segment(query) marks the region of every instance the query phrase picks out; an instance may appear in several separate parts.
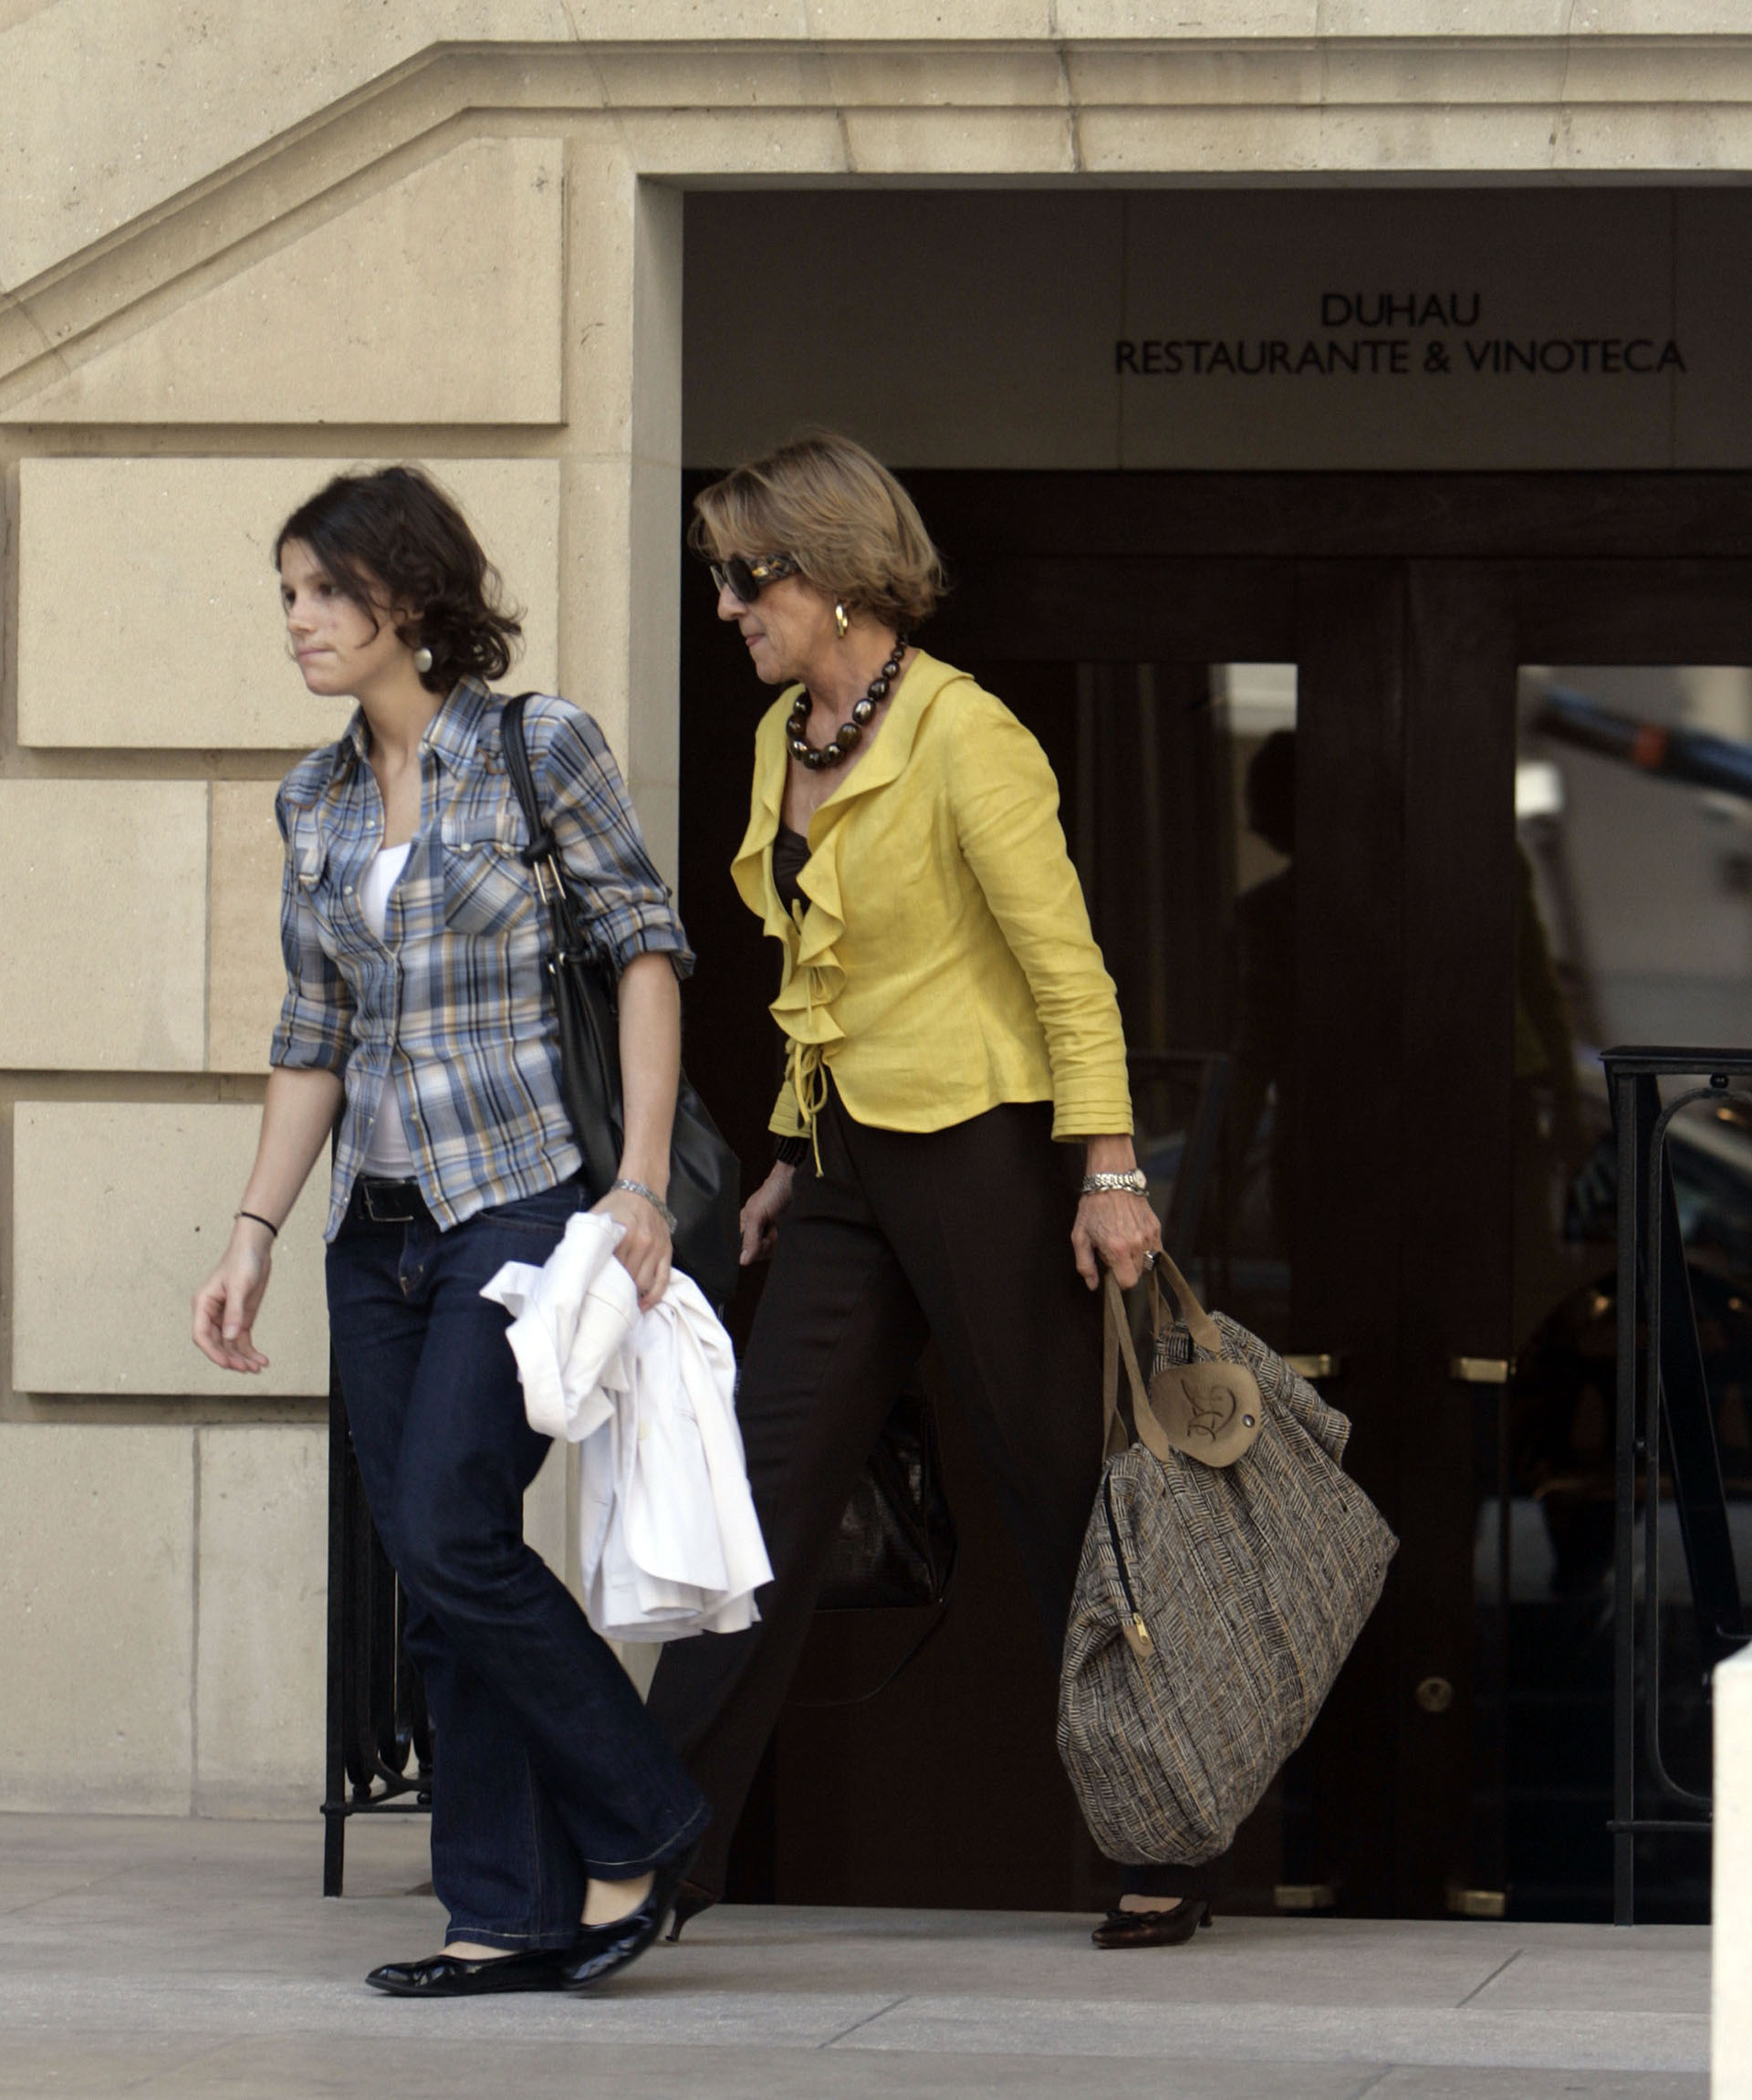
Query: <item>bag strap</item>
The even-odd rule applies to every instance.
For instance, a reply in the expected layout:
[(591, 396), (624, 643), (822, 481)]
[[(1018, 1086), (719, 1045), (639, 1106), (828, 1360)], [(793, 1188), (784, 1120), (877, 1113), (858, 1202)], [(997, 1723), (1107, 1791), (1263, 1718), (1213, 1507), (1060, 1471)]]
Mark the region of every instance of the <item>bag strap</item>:
[(1123, 1426), (1117, 1413), (1118, 1368), (1123, 1363), (1132, 1400), (1133, 1419), (1139, 1439), (1156, 1457), (1167, 1463), (1173, 1448), (1154, 1412), (1137, 1360), (1121, 1288), (1111, 1269), (1105, 1271), (1105, 1315), (1103, 1346), (1103, 1450), (1110, 1457), (1126, 1448)]
[(1222, 1357), (1224, 1345), (1220, 1330), (1203, 1306), (1165, 1249), (1160, 1249), (1149, 1273), (1153, 1317), (1157, 1332), (1161, 1333), (1163, 1310), (1160, 1278), (1165, 1270), (1176, 1300), (1182, 1320), (1195, 1344), (1215, 1357)]
[(530, 767), (523, 724), (526, 705), (532, 694), (523, 693), (506, 699), (502, 711), (501, 741), (507, 774), (526, 820), (531, 841), (524, 855), (533, 865), (533, 857), (553, 858), (557, 852), (557, 841), (546, 827)]
[(529, 831), (529, 844), (520, 851), (519, 858), (534, 871), (539, 896), (564, 928), (568, 945), (577, 943), (577, 924), (574, 905), (557, 838), (546, 823), (530, 765), (524, 726), (525, 705), (536, 695), (527, 692), (506, 699), (502, 712), (501, 742), (506, 772)]
[[(1111, 1269), (1105, 1272), (1106, 1299), (1103, 1349), (1103, 1449), (1110, 1457), (1126, 1447), (1117, 1404), (1119, 1366), (1123, 1363), (1131, 1395), (1134, 1425), (1139, 1440), (1157, 1457), (1165, 1461), (1174, 1447), (1154, 1411), (1138, 1363), (1121, 1288)], [(1215, 1358), (1223, 1355), (1222, 1333), (1167, 1252), (1160, 1249), (1149, 1273), (1152, 1327), (1159, 1337), (1164, 1331), (1164, 1309), (1159, 1276), (1165, 1270), (1182, 1318), (1194, 1343)]]

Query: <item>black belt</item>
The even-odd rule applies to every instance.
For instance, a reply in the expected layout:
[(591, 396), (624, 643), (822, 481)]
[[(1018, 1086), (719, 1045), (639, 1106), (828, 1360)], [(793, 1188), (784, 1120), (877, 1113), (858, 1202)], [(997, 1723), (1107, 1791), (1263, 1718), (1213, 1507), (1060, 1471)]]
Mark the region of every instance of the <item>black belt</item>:
[(430, 1214), (416, 1181), (410, 1179), (391, 1179), (360, 1175), (356, 1178), (349, 1208), (358, 1217), (377, 1224), (412, 1223)]

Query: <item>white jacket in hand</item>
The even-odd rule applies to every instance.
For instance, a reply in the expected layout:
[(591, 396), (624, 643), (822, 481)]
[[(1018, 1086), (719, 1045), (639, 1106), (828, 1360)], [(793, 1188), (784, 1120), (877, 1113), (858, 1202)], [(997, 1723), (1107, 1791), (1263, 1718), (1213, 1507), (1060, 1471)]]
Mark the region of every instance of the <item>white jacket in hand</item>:
[(532, 1428), (579, 1444), (579, 1550), (587, 1614), (604, 1637), (646, 1642), (746, 1628), (758, 1617), (752, 1593), (773, 1576), (748, 1489), (734, 1405), (735, 1360), (729, 1338), (696, 1285), (676, 1271), (658, 1305), (641, 1315), (635, 1284), (614, 1253), (622, 1228), (606, 1217), (579, 1213), (543, 1268), (507, 1262), (482, 1290), (514, 1315), (509, 1332)]

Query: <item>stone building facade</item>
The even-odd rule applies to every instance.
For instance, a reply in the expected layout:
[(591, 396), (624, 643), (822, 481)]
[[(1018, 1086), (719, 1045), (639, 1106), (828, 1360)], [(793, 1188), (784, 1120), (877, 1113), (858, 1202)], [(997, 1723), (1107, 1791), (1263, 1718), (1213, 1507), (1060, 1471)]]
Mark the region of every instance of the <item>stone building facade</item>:
[[(277, 998), (276, 780), (340, 721), (284, 663), (268, 543), (278, 517), (336, 463), (418, 457), (459, 493), (529, 617), (522, 684), (558, 686), (603, 721), (663, 865), (676, 867), (681, 477), (807, 418), (850, 423), (900, 464), (927, 467), (1716, 466), (1752, 465), (1741, 272), (1752, 150), (1752, 34), (1731, 0), (412, 0), (406, 5), (0, 0), (0, 1808), (304, 1814), (320, 1785), (327, 1367), (318, 1204), (307, 1198), (285, 1234), (261, 1336), (274, 1367), (246, 1387), (205, 1366), (186, 1342), (186, 1309), (244, 1177)], [(1637, 343), (1636, 389), (1517, 410), (1432, 370), (1390, 402), (1359, 391), (1343, 417), (1247, 398), (1248, 362), (1333, 334), (1328, 295), (1372, 297), (1492, 298), (1483, 323), (1443, 314), (1444, 340)], [(1316, 217), (1336, 201), (1390, 264), (1357, 285), (1298, 274)], [(1241, 345), (1197, 402), (1165, 404), (1167, 342)], [(563, 1480), (537, 1485), (535, 1535), (562, 1553)], [(1575, 293), (1560, 326), (1517, 308), (1558, 281)], [(1204, 319), (1176, 318), (1175, 298), (1195, 280)], [(1436, 323), (1409, 316), (1419, 360)]]

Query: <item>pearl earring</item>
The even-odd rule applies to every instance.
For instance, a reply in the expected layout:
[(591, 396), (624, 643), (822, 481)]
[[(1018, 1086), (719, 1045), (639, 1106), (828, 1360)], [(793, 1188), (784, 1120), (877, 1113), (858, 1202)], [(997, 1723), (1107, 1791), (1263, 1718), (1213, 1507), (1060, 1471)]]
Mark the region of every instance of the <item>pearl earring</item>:
[(850, 622), (846, 608), (842, 601), (837, 601), (834, 607), (834, 620), (838, 638), (843, 641), (848, 633)]
[(422, 645), (413, 653), (413, 662), (416, 671), (423, 676), (432, 670), (433, 662), (433, 653), (429, 648)]

